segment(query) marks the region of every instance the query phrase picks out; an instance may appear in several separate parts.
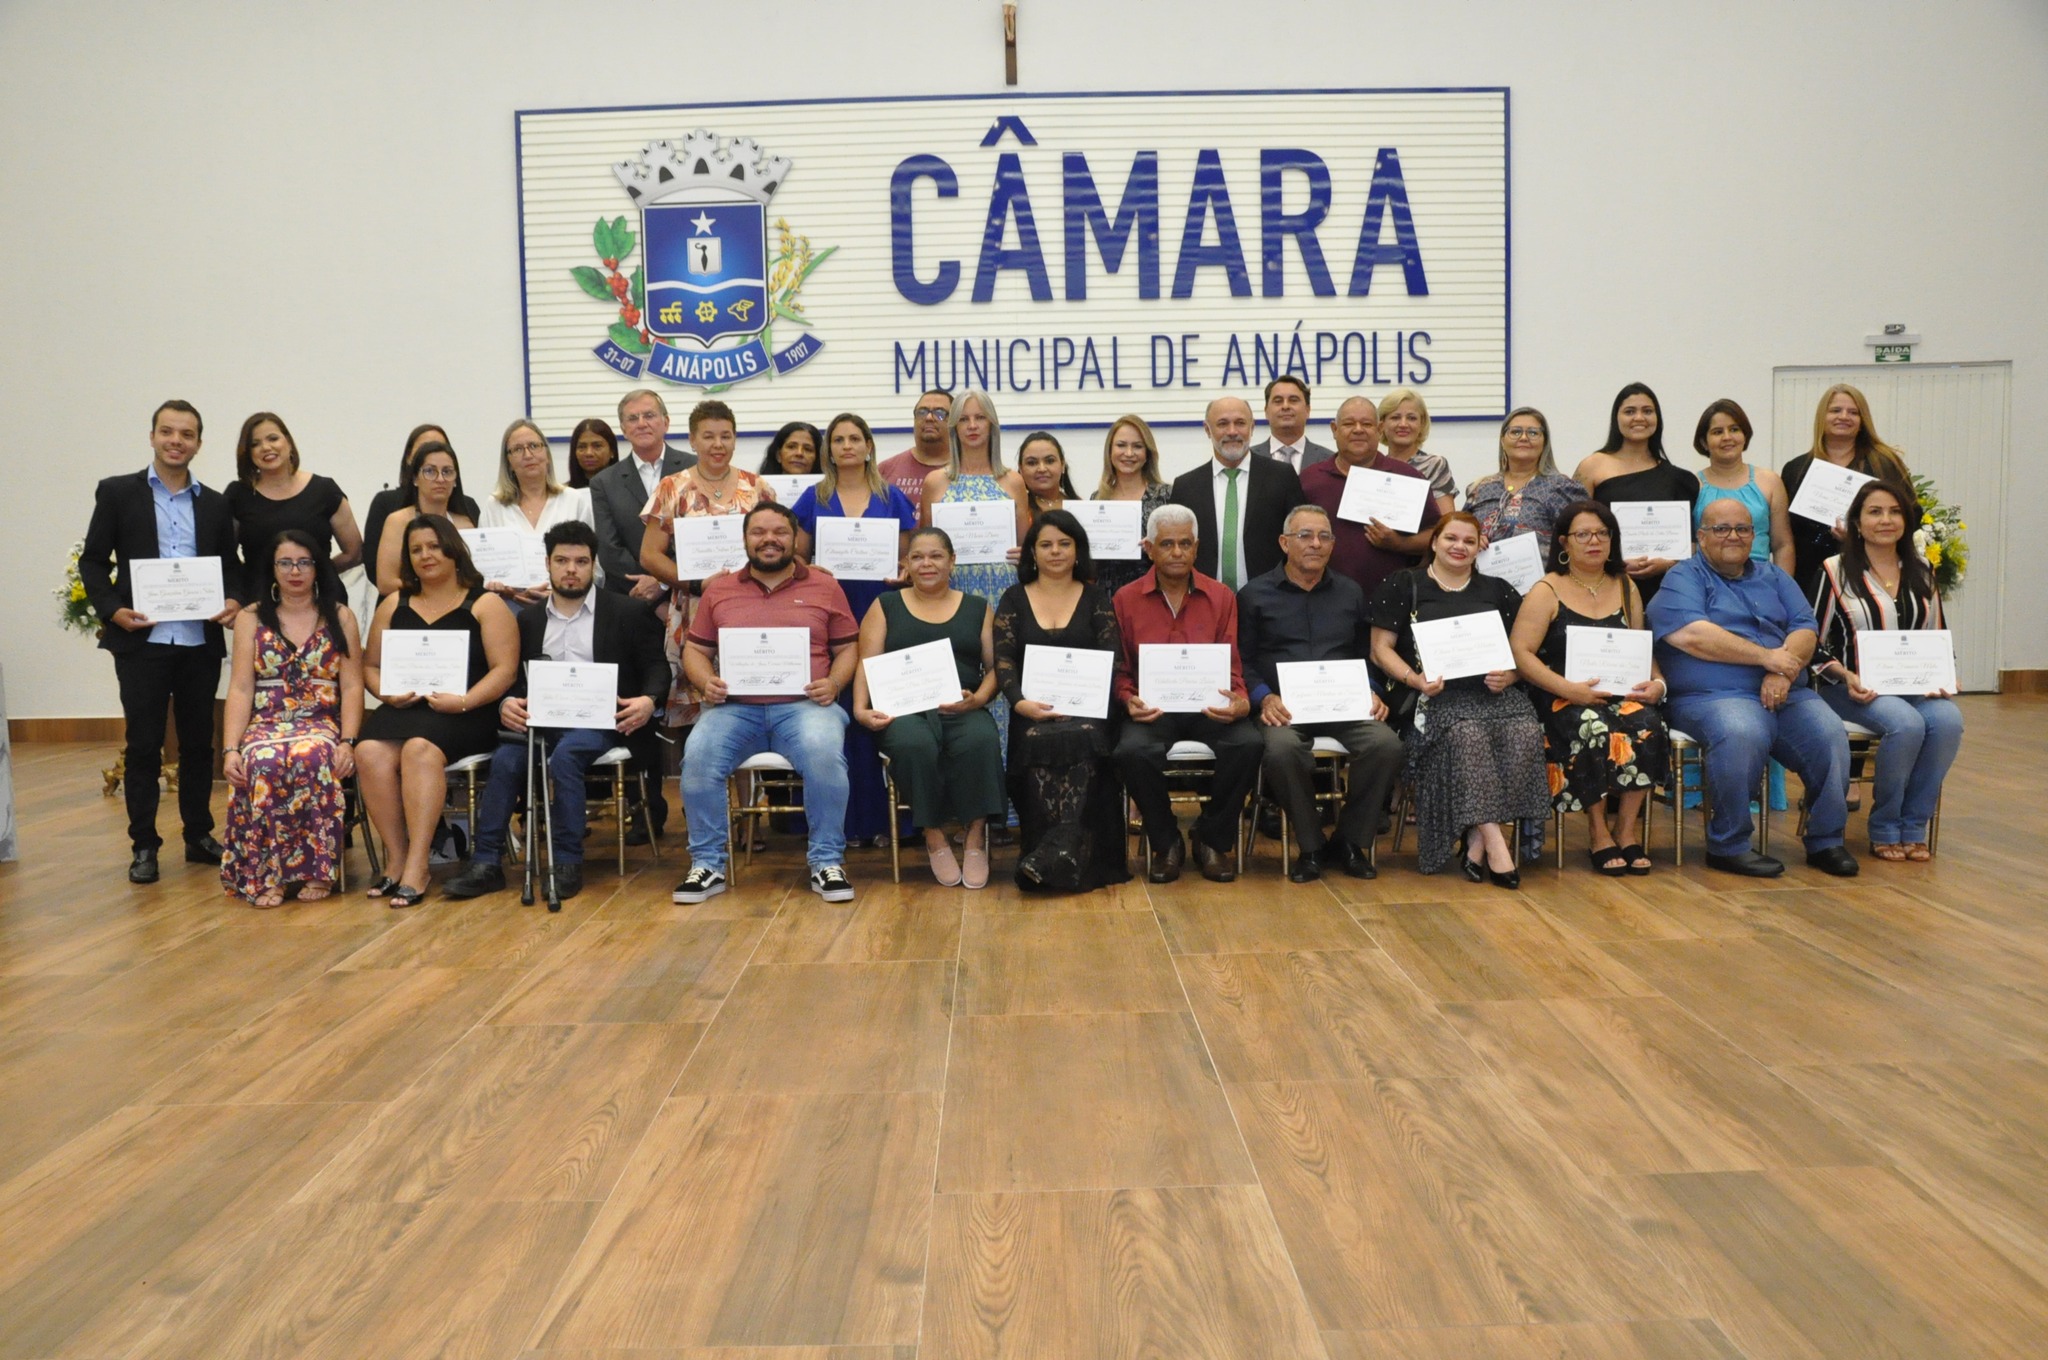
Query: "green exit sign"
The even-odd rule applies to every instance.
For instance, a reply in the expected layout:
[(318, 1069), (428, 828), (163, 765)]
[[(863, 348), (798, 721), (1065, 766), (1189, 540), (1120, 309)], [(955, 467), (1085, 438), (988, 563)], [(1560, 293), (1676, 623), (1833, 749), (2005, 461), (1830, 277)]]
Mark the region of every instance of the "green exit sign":
[(1875, 361), (1879, 363), (1910, 363), (1912, 346), (1908, 344), (1880, 344), (1875, 347)]

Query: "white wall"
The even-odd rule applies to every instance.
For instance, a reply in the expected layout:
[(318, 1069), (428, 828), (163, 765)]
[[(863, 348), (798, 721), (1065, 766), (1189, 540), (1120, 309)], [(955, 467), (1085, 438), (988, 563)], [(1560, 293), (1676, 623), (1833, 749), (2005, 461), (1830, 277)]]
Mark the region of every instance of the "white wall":
[[(204, 0), (166, 5), (9, 0), (0, 13), (0, 388), (11, 476), (0, 514), (0, 641), (13, 717), (116, 714), (111, 664), (52, 622), (62, 554), (83, 533), (95, 479), (145, 463), (148, 413), (162, 396), (190, 397), (210, 421), (200, 475), (224, 483), (240, 417), (263, 407), (286, 415), (311, 466), (339, 478), (360, 507), (391, 474), (403, 433), (418, 420), (440, 420), (479, 468), (522, 401), (512, 110), (525, 107), (1000, 90), (1002, 58), (996, 0), (836, 0), (831, 4), (496, 1), (488, 6), (379, 0), (311, 7)], [(1514, 397), (1545, 408), (1564, 452), (1595, 446), (1618, 385), (1642, 378), (1661, 393), (1681, 460), (1695, 412), (1717, 395), (1742, 401), (1767, 447), (1773, 365), (1864, 362), (1863, 335), (1892, 319), (1925, 335), (1920, 360), (2013, 360), (2014, 486), (2033, 487), (2030, 431), (2048, 422), (2048, 273), (2038, 234), (2048, 211), (2048, 8), (2032, 0), (1533, 6), (1502, 0), (1406, 9), (1337, 0), (1101, 4), (1101, 0), (1023, 0), (1022, 90), (1508, 85), (1511, 89)], [(2048, 667), (2048, 616), (2010, 590), (2001, 664)], [(1467, 480), (1491, 466), (1488, 432), (1445, 426), (1432, 442)], [(2013, 541), (2007, 567), (2016, 581), (2048, 580), (2048, 535)], [(1197, 458), (1195, 442), (1174, 431), (1175, 465)]]

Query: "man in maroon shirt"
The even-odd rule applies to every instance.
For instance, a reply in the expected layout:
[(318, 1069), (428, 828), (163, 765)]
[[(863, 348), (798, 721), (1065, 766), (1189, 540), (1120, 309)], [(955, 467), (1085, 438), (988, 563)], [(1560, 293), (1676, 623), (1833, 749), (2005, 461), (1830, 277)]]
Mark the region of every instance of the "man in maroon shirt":
[(912, 448), (880, 462), (878, 471), (883, 480), (903, 491), (915, 506), (920, 501), (926, 477), (932, 472), (947, 467), (950, 460), (950, 447), (947, 427), (953, 401), (949, 393), (935, 389), (921, 394), (913, 411), (914, 442)]
[[(1382, 581), (1396, 571), (1414, 565), (1427, 534), (1400, 535), (1376, 521), (1370, 526), (1336, 517), (1348, 475), (1355, 466), (1401, 475), (1423, 477), (1411, 464), (1380, 454), (1378, 413), (1372, 402), (1364, 397), (1352, 397), (1341, 404), (1331, 424), (1337, 450), (1333, 459), (1312, 465), (1301, 473), (1302, 492), (1329, 514), (1336, 541), (1329, 568), (1359, 583), (1369, 601)], [(1433, 497), (1425, 500), (1421, 529), (1425, 532), (1440, 517)]]
[[(1167, 780), (1168, 754), (1175, 742), (1190, 740), (1209, 746), (1217, 765), (1208, 804), (1195, 826), (1195, 855), (1204, 879), (1228, 883), (1236, 878), (1238, 827), (1263, 754), (1264, 740), (1249, 719), (1251, 710), (1236, 646), (1238, 602), (1225, 586), (1193, 569), (1198, 545), (1195, 515), (1187, 507), (1169, 504), (1152, 511), (1144, 547), (1153, 569), (1116, 593), (1113, 603), (1121, 637), (1112, 694), (1130, 716), (1118, 739), (1114, 757), (1130, 794), (1137, 804), (1153, 853), (1150, 882), (1167, 883), (1178, 878), (1186, 853), (1172, 807)], [(1215, 704), (1198, 712), (1164, 712), (1138, 692), (1139, 648), (1149, 644), (1219, 644), (1229, 645), (1229, 689), (1218, 691)]]
[[(770, 501), (748, 512), (743, 526), (747, 567), (706, 580), (682, 655), (685, 678), (703, 694), (704, 707), (684, 753), (681, 780), (693, 867), (672, 894), (675, 902), (693, 904), (725, 890), (729, 826), (726, 779), (747, 758), (769, 752), (785, 756), (803, 779), (809, 834), (810, 887), (828, 901), (849, 901), (855, 894), (842, 866), (848, 779), (844, 750), (846, 714), (836, 700), (851, 682), (857, 660), (858, 629), (841, 586), (828, 575), (806, 568), (795, 556), (797, 523), (788, 508)], [(788, 693), (733, 696), (716, 666), (723, 627), (752, 634), (764, 629), (795, 628), (808, 633), (808, 668), (789, 679)]]

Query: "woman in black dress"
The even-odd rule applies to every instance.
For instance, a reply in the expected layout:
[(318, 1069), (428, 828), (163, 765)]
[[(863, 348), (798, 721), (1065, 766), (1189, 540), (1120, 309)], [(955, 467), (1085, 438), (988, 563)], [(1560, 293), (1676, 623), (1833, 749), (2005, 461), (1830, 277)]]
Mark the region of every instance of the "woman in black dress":
[[(1668, 777), (1669, 731), (1659, 707), (1667, 689), (1653, 658), (1649, 680), (1621, 689), (1592, 676), (1583, 681), (1566, 679), (1568, 627), (1644, 630), (1641, 596), (1624, 572), (1613, 513), (1598, 502), (1582, 500), (1565, 508), (1555, 520), (1550, 571), (1525, 596), (1510, 636), (1519, 669), (1532, 688), (1545, 730), (1550, 791), (1555, 809), (1588, 816), (1589, 856), (1596, 870), (1609, 876), (1650, 873), (1652, 865), (1642, 842), (1640, 822), (1649, 793)], [(1608, 825), (1608, 799), (1614, 799), (1617, 821)]]
[(1127, 881), (1121, 787), (1110, 760), (1115, 737), (1108, 719), (1060, 715), (1045, 704), (1026, 698), (1022, 684), (1027, 646), (1116, 651), (1119, 634), (1110, 597), (1095, 586), (1085, 530), (1069, 512), (1052, 509), (1033, 522), (1023, 540), (1017, 570), (1020, 582), (1005, 591), (994, 618), (995, 656), (999, 687), (1011, 704), (1008, 757), (1010, 792), (1019, 818), (1017, 883), (1027, 890), (1080, 891)]
[[(378, 562), (381, 539), (390, 516), (399, 509), (417, 504), (415, 484), (420, 449), (429, 441), (453, 448), (444, 428), (431, 423), (415, 426), (404, 442), (397, 483), (374, 494), (362, 521), (363, 545), (361, 559), (366, 572), (374, 579)], [(448, 502), (449, 511), (474, 527), (479, 510), (475, 502), (463, 492), (458, 481)]]
[(1541, 728), (1513, 669), (1451, 679), (1424, 675), (1413, 635), (1413, 624), (1495, 611), (1505, 628), (1512, 623), (1521, 599), (1509, 583), (1474, 571), (1482, 533), (1474, 515), (1458, 510), (1432, 525), (1427, 564), (1395, 573), (1382, 583), (1372, 605), (1372, 659), (1384, 675), (1419, 694), (1406, 736), (1409, 775), (1416, 794), (1419, 869), (1427, 875), (1446, 867), (1463, 841), (1460, 866), (1469, 880), (1517, 888), (1520, 876), (1505, 833), (1508, 823), (1541, 821), (1548, 813)]
[[(1855, 387), (1846, 383), (1832, 385), (1818, 402), (1811, 448), (1785, 465), (1781, 475), (1788, 502), (1797, 497), (1809, 469), (1817, 461), (1825, 461), (1911, 491), (1914, 484), (1901, 452), (1877, 436), (1866, 397)], [(1803, 593), (1812, 599), (1820, 591), (1823, 563), (1842, 551), (1845, 527), (1792, 515), (1789, 528), (1794, 549), (1793, 574)]]
[[(226, 489), (227, 502), (236, 523), (239, 544), (246, 569), (246, 600), (263, 599), (272, 583), (269, 570), (270, 551), (280, 533), (292, 529), (310, 536), (337, 573), (361, 561), (363, 539), (346, 495), (333, 479), (303, 470), (295, 441), (279, 416), (269, 411), (250, 415), (241, 428), (236, 451), (237, 480)], [(338, 590), (332, 574), (322, 574), (323, 590)]]
[[(384, 878), (367, 890), (370, 897), (387, 897), (394, 908), (418, 904), (428, 888), (431, 840), (446, 797), (446, 764), (493, 749), (498, 726), (497, 702), (517, 676), (519, 648), (516, 623), (508, 607), (486, 591), (454, 524), (440, 515), (421, 515), (403, 528), (399, 589), (378, 606), (365, 656), (364, 682), (383, 704), (365, 719), (356, 757), (365, 804), (397, 876)], [(381, 663), (387, 634), (397, 629), (456, 633), (467, 637), (467, 686), (462, 692), (390, 693), (384, 688)]]
[[(1673, 466), (1665, 453), (1660, 403), (1652, 390), (1640, 382), (1627, 384), (1614, 399), (1607, 438), (1599, 450), (1584, 458), (1573, 475), (1594, 499), (1610, 506), (1620, 502), (1683, 502), (1684, 521), (1688, 526), (1701, 488), (1695, 474)], [(1674, 559), (1640, 555), (1625, 558), (1625, 569), (1647, 602), (1654, 596), (1663, 576), (1675, 563)]]

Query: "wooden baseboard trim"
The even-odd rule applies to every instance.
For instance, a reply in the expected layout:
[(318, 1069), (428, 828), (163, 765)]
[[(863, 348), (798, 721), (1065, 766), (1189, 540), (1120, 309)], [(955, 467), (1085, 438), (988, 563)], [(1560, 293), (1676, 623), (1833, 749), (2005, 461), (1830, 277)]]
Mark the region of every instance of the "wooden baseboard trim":
[(100, 717), (96, 718), (17, 718), (8, 720), (9, 737), (14, 743), (46, 742), (122, 742), (125, 738), (125, 720), (120, 717)]
[(2048, 693), (2048, 669), (2015, 669), (2000, 671), (1999, 693), (2008, 694)]

